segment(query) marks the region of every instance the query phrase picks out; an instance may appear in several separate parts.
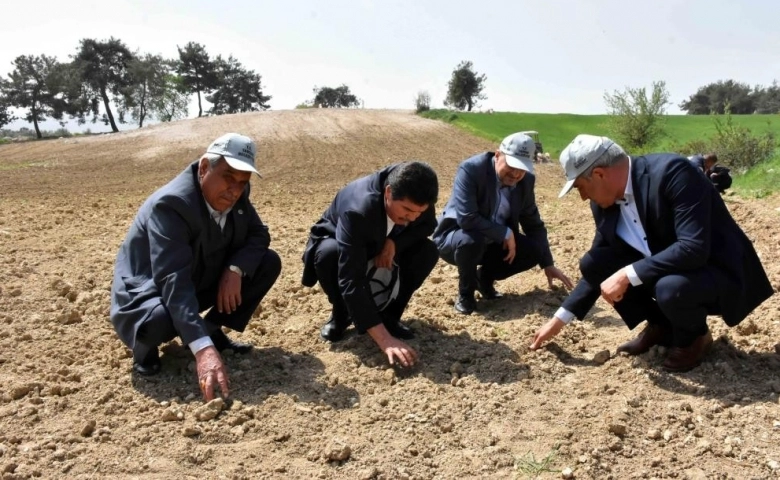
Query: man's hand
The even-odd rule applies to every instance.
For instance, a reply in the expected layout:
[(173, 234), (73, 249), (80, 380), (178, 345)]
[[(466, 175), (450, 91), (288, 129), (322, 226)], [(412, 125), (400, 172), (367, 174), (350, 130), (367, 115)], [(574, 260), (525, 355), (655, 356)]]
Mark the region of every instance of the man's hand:
[(630, 286), (630, 281), (624, 269), (620, 269), (615, 273), (601, 283), (601, 295), (610, 305), (614, 306), (615, 303), (622, 300), (628, 287)]
[(229, 392), (229, 381), (226, 369), (223, 363), (220, 355), (214, 346), (210, 346), (200, 350), (195, 354), (197, 371), (200, 387), (206, 401), (214, 400), (214, 389), (219, 385), (223, 398), (228, 398)]
[(536, 333), (533, 339), (533, 341), (530, 347), (533, 351), (539, 349), (543, 343), (549, 340), (558, 334), (565, 325), (565, 323), (556, 317), (554, 317), (540, 328)]
[(504, 239), (503, 245), (503, 249), (507, 251), (507, 255), (505, 256), (503, 260), (511, 264), (515, 258), (516, 252), (516, 246), (514, 234), (510, 231), (509, 237)]
[(393, 265), (393, 261), (395, 256), (395, 244), (393, 240), (389, 238), (387, 238), (381, 251), (374, 259), (375, 265), (380, 268), (392, 269)]
[(242, 280), (239, 274), (226, 268), (220, 278), (216, 304), (217, 310), (221, 313), (233, 313), (241, 304), (241, 284)]
[(558, 279), (569, 289), (573, 289), (573, 283), (561, 270), (554, 266), (549, 266), (544, 268), (544, 272), (548, 280), (548, 285), (551, 290), (553, 287), (553, 279)]
[(390, 365), (395, 365), (397, 360), (403, 367), (409, 367), (414, 366), (418, 359), (418, 355), (416, 351), (404, 342), (394, 337), (389, 333), (382, 323), (368, 329), (367, 332), (377, 344), (382, 351), (386, 354)]

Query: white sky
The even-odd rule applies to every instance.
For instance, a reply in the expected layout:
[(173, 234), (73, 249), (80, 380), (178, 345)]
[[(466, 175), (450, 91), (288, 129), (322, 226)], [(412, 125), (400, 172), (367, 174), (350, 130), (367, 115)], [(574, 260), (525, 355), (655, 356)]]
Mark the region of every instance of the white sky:
[[(750, 84), (768, 85), (780, 76), (780, 0), (662, 0), (639, 2), (620, 0), (483, 0), (287, 1), (213, 0), (40, 0), (32, 3), (13, 1), (3, 6), (4, 25), (0, 33), (0, 75), (6, 76), (16, 55), (45, 53), (65, 62), (76, 51), (80, 38), (119, 38), (132, 49), (176, 58), (176, 46), (192, 41), (203, 44), (212, 56), (233, 54), (244, 66), (262, 75), (265, 94), (272, 95), (271, 109), (289, 109), (312, 97), (313, 86), (337, 86), (345, 82), (368, 108), (413, 108), (413, 98), (420, 89), (430, 91), (434, 107), (441, 107), (452, 70), (462, 60), (471, 60), (477, 72), (487, 74), (484, 108), (505, 111), (596, 114), (604, 112), (603, 92), (649, 85), (655, 80), (665, 80), (673, 101), (668, 113), (680, 113), (678, 105), (706, 83), (730, 78)], [(197, 106), (191, 103), (190, 116), (197, 115)], [(57, 128), (57, 123), (47, 123), (46, 128)]]

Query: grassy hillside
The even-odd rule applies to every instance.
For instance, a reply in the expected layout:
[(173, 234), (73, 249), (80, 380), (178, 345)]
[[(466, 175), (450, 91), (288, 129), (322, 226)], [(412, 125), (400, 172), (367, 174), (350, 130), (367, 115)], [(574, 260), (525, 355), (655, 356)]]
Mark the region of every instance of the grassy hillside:
[[(608, 135), (605, 123), (608, 115), (551, 114), (496, 112), (491, 114), (481, 113), (456, 113), (445, 110), (434, 110), (422, 113), (424, 117), (449, 122), (474, 134), (497, 142), (510, 133), (523, 130), (538, 130), (545, 151), (557, 158), (563, 148), (579, 133), (589, 133), (599, 135)], [(673, 151), (685, 143), (710, 137), (716, 132), (712, 118), (705, 116), (671, 115), (667, 121), (666, 135), (654, 149), (656, 151)], [(780, 155), (776, 155), (772, 160), (756, 167), (746, 174), (735, 178), (734, 188), (746, 194), (754, 196), (762, 196), (778, 190), (780, 183)], [(734, 122), (750, 129), (753, 133), (758, 134), (770, 131), (780, 132), (780, 115), (732, 115)]]

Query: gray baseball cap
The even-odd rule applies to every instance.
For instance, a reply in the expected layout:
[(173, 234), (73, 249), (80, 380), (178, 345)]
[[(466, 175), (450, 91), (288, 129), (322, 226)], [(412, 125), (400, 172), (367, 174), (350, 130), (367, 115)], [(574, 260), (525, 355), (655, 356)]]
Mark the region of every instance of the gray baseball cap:
[(507, 163), (510, 167), (523, 170), (534, 173), (533, 161), (532, 158), (535, 153), (535, 143), (531, 137), (521, 132), (509, 135), (500, 143), (499, 151), (506, 155)]
[(560, 193), (558, 198), (562, 197), (571, 190), (576, 179), (600, 158), (611, 147), (616, 146), (622, 150), (622, 148), (613, 141), (606, 137), (584, 134), (580, 134), (562, 151), (560, 158), (560, 163), (565, 173), (567, 181)]
[(205, 153), (221, 155), (225, 160), (233, 169), (252, 172), (262, 177), (255, 167), (256, 145), (249, 137), (235, 133), (228, 133), (214, 140)]

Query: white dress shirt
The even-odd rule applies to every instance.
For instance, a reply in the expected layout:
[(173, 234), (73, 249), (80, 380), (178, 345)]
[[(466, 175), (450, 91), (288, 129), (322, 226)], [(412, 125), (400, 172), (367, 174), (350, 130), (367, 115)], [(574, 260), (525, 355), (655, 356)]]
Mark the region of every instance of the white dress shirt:
[[(652, 255), (648, 246), (646, 233), (640, 219), (633, 190), (631, 171), (632, 162), (629, 156), (629, 163), (628, 176), (624, 193), (624, 197), (616, 202), (620, 207), (620, 213), (616, 229), (616, 234), (629, 245), (642, 254), (646, 258)], [(636, 273), (633, 265), (627, 265), (624, 270), (632, 286), (638, 286), (643, 283)], [(573, 313), (562, 307), (560, 307), (554, 315), (567, 324), (571, 322), (575, 317)]]
[[(210, 216), (217, 224), (223, 231), (227, 220), (227, 216), (232, 209), (232, 207), (220, 212), (215, 209), (203, 198), (209, 212)], [(213, 342), (209, 336), (205, 336), (200, 338), (199, 338), (189, 344), (189, 347), (194, 355), (199, 351), (210, 346), (213, 346)]]

